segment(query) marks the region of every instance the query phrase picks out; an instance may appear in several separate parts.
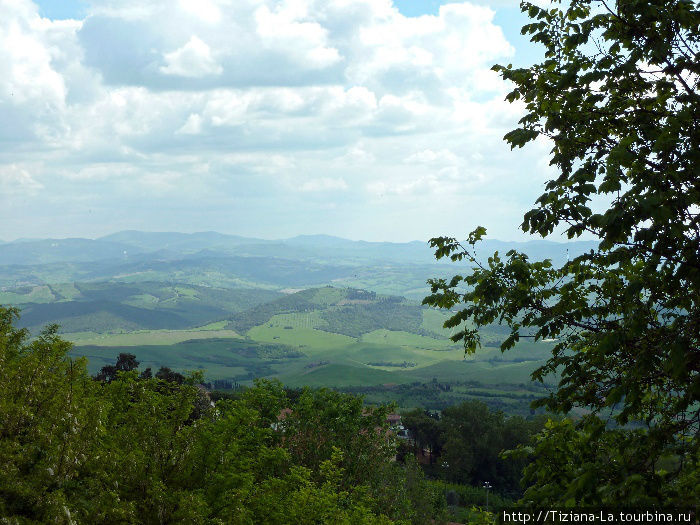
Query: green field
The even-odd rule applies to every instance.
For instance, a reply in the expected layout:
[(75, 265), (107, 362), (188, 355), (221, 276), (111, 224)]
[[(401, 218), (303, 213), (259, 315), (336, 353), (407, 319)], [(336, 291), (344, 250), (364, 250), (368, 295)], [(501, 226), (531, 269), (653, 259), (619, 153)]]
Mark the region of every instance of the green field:
[(18, 305), (30, 303), (49, 303), (57, 300), (57, 296), (52, 291), (50, 286), (46, 285), (37, 286), (21, 288), (10, 291), (0, 291), (0, 304), (5, 304)]
[(531, 361), (511, 363), (505, 362), (496, 364), (480, 361), (460, 360), (456, 361), (442, 361), (433, 365), (406, 372), (418, 381), (429, 381), (435, 378), (439, 381), (475, 381), (480, 383), (493, 385), (504, 384), (526, 384), (531, 382), (530, 374), (543, 363), (539, 361)]
[(62, 334), (62, 337), (79, 346), (128, 346), (133, 347), (142, 346), (175, 344), (194, 339), (231, 338), (238, 338), (242, 336), (231, 330), (202, 330), (160, 330), (140, 331), (121, 333), (108, 333), (100, 334), (92, 332), (83, 332)]
[(461, 348), (461, 346), (447, 339), (428, 337), (401, 331), (392, 331), (384, 329), (380, 329), (362, 335), (360, 339), (363, 342), (385, 345), (390, 345), (406, 347), (411, 347), (435, 351), (450, 350)]
[(285, 328), (286, 325), (274, 325), (267, 324), (259, 326), (253, 328), (247, 332), (248, 337), (254, 340), (263, 342), (285, 344), (298, 347), (311, 356), (319, 352), (332, 352), (338, 349), (344, 348), (356, 342), (355, 339), (344, 335), (327, 332), (310, 328)]
[(280, 374), (280, 379), (286, 384), (293, 386), (327, 386), (331, 385), (335, 387), (360, 386), (394, 383), (400, 382), (402, 383), (409, 382), (410, 378), (404, 376), (400, 373), (343, 364), (332, 363), (307, 370), (301, 373), (290, 375)]

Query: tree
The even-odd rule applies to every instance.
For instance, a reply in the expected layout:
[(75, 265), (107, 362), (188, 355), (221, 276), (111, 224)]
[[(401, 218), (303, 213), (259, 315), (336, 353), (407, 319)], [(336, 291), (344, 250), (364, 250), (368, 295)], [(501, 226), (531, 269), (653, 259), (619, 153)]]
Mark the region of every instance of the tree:
[(165, 381), (179, 384), (183, 384), (185, 381), (185, 376), (179, 373), (173, 371), (168, 367), (161, 367), (155, 375), (156, 378)]
[(29, 342), (29, 332), (17, 329), (12, 325), (19, 315), (18, 309), (0, 308), (0, 519), (21, 516), (28, 522), (46, 522), (49, 516), (68, 523), (73, 509), (66, 506), (66, 491), (84, 471), (94, 449), (95, 440), (99, 432), (99, 421), (104, 411), (104, 404), (93, 394), (99, 385), (91, 380), (85, 371), (86, 359), (70, 360), (65, 355), (71, 344), (59, 338), (57, 325), (52, 325), (43, 330), (39, 337)]
[(403, 424), (410, 433), (422, 456), (426, 447), (429, 449), (429, 463), (432, 464), (436, 455), (440, 454), (443, 443), (440, 422), (434, 418), (429, 416), (426, 412), (420, 409), (415, 409), (402, 416)]
[[(506, 100), (522, 103), (527, 110), (518, 127), (504, 137), (513, 149), (544, 136), (552, 144), (551, 163), (558, 171), (521, 225), (524, 232), (546, 236), (562, 229), (570, 239), (586, 234), (599, 239), (599, 248), (555, 268), (550, 261), (531, 261), (522, 253), (495, 254), (481, 265), (472, 249), (487, 231), (481, 226), (471, 233), (466, 244), (445, 236), (430, 240), (438, 258), (469, 259), (475, 266), (471, 275), (431, 280), (432, 293), (424, 304), (447, 308), (464, 305), (445, 325), (453, 328), (471, 319), (477, 328), (460, 330), (452, 339), (464, 342), (466, 352), (474, 352), (479, 345), (478, 326), (500, 321), (511, 329), (501, 348), (505, 352), (522, 337), (559, 339), (548, 362), (532, 375), (536, 381), (553, 372), (561, 375), (558, 389), (537, 405), (566, 415), (575, 406), (590, 412), (572, 429), (567, 422), (552, 423), (539, 444), (540, 452), (562, 448), (558, 441), (575, 432), (581, 449), (590, 454), (559, 455), (560, 466), (534, 461), (525, 480), (534, 486), (525, 496), (539, 503), (685, 503), (699, 500), (700, 440), (700, 124), (700, 13), (697, 2), (682, 0), (573, 0), (565, 7), (556, 0), (548, 10), (523, 2), (520, 7), (532, 20), (521, 31), (545, 47), (544, 61), (531, 67), (493, 66), (514, 88)], [(560, 490), (544, 491), (547, 467), (554, 476), (568, 472), (575, 481)], [(591, 199), (606, 202), (604, 211), (595, 211)], [(620, 428), (611, 431), (605, 420), (614, 421)]]
[(136, 355), (129, 353), (120, 353), (115, 364), (116, 365), (106, 365), (102, 367), (100, 371), (95, 377), (96, 380), (109, 382), (117, 378), (118, 372), (126, 372), (137, 369), (139, 365), (139, 361), (136, 360)]

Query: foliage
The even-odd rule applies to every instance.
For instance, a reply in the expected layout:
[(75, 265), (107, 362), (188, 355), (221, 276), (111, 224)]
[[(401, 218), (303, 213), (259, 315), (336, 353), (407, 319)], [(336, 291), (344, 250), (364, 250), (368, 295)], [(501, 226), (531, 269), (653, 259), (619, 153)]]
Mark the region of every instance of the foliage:
[(135, 355), (130, 353), (120, 353), (117, 358), (115, 365), (107, 365), (103, 366), (95, 378), (98, 380), (108, 382), (118, 378), (118, 372), (128, 372), (137, 369), (139, 365)]
[[(471, 275), (431, 280), (432, 293), (425, 303), (445, 308), (465, 304), (445, 325), (453, 328), (468, 320), (473, 323), (452, 337), (463, 341), (468, 354), (480, 346), (478, 327), (497, 321), (511, 328), (500, 349), (508, 350), (522, 337), (559, 339), (548, 362), (532, 375), (535, 380), (555, 371), (562, 373), (559, 388), (540, 404), (564, 414), (579, 406), (592, 412), (576, 425), (554, 424), (543, 436), (526, 480), (533, 485), (526, 496), (536, 503), (681, 504), (700, 500), (697, 487), (700, 453), (700, 249), (700, 187), (698, 183), (700, 159), (700, 13), (697, 2), (686, 0), (618, 0), (614, 5), (600, 0), (573, 0), (564, 7), (556, 1), (548, 10), (523, 2), (522, 8), (532, 20), (522, 31), (545, 48), (545, 61), (526, 69), (498, 66), (493, 68), (515, 85), (507, 100), (523, 102), (527, 111), (518, 128), (504, 137), (515, 148), (543, 136), (553, 145), (551, 163), (560, 172), (524, 219), (522, 230), (545, 236), (563, 227), (569, 239), (586, 233), (600, 240), (598, 249), (576, 257), (559, 268), (550, 261), (532, 262), (522, 253), (495, 254), (482, 265), (471, 250), (487, 231), (480, 227), (470, 234), (467, 246), (447, 236), (430, 240), (438, 258), (468, 259), (477, 266)], [(606, 420), (622, 426), (634, 423), (641, 427), (609, 429)], [(666, 469), (661, 466), (669, 458), (675, 458)]]
[(402, 298), (392, 297), (367, 304), (352, 304), (326, 310), (321, 314), (326, 323), (323, 329), (332, 332), (359, 338), (363, 334), (382, 328), (394, 331), (405, 331), (411, 333), (417, 333), (422, 335), (424, 331), (421, 327), (422, 321), (422, 311), (419, 306), (404, 303)]
[[(58, 337), (55, 325), (46, 329), (39, 338), (29, 342), (27, 332), (13, 327), (18, 311), (0, 308), (0, 520), (23, 523), (190, 523), (289, 524), (335, 523), (354, 524), (423, 523), (440, 516), (419, 473), (389, 461), (393, 451), (392, 438), (385, 433), (384, 408), (366, 412), (358, 398), (326, 391), (293, 393), (293, 404), (279, 383), (262, 381), (235, 400), (221, 400), (214, 406), (201, 406), (201, 373), (189, 376), (182, 382), (139, 376), (134, 355), (120, 355), (111, 380), (95, 381), (87, 374), (84, 359), (72, 360), (66, 356), (71, 345)], [(281, 408), (291, 409), (285, 428), (278, 427)]]
[(402, 415), (403, 424), (410, 432), (416, 446), (420, 452), (426, 449), (431, 453), (429, 464), (436, 464), (430, 471), (436, 476), (446, 480), (470, 486), (479, 486), (488, 480), (498, 493), (509, 495), (520, 494), (520, 480), (524, 468), (530, 461), (525, 457), (501, 457), (501, 453), (529, 443), (534, 435), (542, 429), (544, 424), (542, 417), (527, 420), (519, 416), (505, 417), (501, 411), (491, 411), (487, 405), (479, 401), (468, 401), (444, 409), (440, 415), (416, 409)]

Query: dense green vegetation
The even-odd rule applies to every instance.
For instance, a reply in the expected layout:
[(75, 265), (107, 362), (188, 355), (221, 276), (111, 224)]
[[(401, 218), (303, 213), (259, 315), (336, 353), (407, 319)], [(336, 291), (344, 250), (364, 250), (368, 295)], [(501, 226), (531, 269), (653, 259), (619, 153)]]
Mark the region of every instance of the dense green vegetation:
[(527, 460), (500, 457), (501, 451), (514, 449), (520, 445), (528, 445), (535, 434), (542, 430), (546, 417), (540, 417), (528, 420), (518, 416), (505, 417), (502, 412), (490, 410), (487, 405), (479, 401), (469, 401), (447, 407), (439, 414), (418, 409), (403, 414), (403, 424), (411, 433), (417, 453), (423, 454), (427, 451), (429, 455), (429, 465), (435, 465), (430, 472), (449, 481), (476, 487), (487, 481), (500, 493), (516, 497), (521, 495), (520, 479)]
[(297, 392), (290, 399), (279, 383), (260, 382), (236, 400), (220, 400), (214, 406), (196, 384), (202, 378), (192, 374), (180, 383), (161, 370), (156, 378), (137, 373), (133, 356), (122, 356), (121, 364), (100, 382), (92, 379), (86, 372), (84, 359), (72, 360), (65, 355), (70, 346), (51, 327), (29, 343), (26, 332), (13, 328), (14, 311), (0, 308), (0, 518), (23, 523), (364, 523), (425, 523), (442, 517), (442, 494), (424, 482), (418, 467), (391, 462), (396, 450), (393, 436), (387, 432), (386, 407), (366, 410), (358, 398), (326, 390)]
[(390, 297), (366, 304), (354, 304), (342, 306), (335, 310), (330, 310), (323, 313), (322, 317), (325, 322), (324, 330), (354, 337), (359, 337), (363, 334), (379, 329), (387, 329), (393, 331), (403, 331), (411, 333), (421, 333), (422, 313), (421, 308), (417, 305), (406, 304), (400, 298)]
[(505, 352), (522, 337), (557, 338), (550, 357), (532, 376), (536, 379), (560, 371), (558, 388), (535, 404), (565, 415), (575, 406), (590, 413), (578, 421), (549, 422), (534, 448), (521, 450), (536, 459), (526, 470), (526, 501), (539, 506), (573, 505), (686, 505), (700, 502), (700, 214), (700, 173), (700, 11), (698, 3), (686, 0), (628, 0), (612, 3), (577, 0), (545, 9), (522, 3), (532, 22), (522, 30), (546, 48), (544, 61), (529, 68), (495, 67), (514, 87), (507, 100), (521, 102), (527, 109), (517, 128), (504, 137), (514, 147), (521, 147), (541, 136), (552, 139), (551, 165), (559, 171), (521, 223), (523, 231), (544, 236), (563, 230), (571, 239), (588, 233), (600, 241), (595, 250), (574, 257), (562, 266), (548, 260), (532, 262), (528, 255), (512, 250), (480, 262), (473, 249), (487, 231), (481, 226), (471, 233), (467, 244), (446, 236), (431, 240), (438, 256), (474, 263), (474, 272), (449, 279), (434, 278), (427, 305), (460, 309), (446, 325), (461, 328), (452, 339), (463, 342), (468, 353), (481, 345), (480, 327), (498, 320), (510, 329), (501, 347)]

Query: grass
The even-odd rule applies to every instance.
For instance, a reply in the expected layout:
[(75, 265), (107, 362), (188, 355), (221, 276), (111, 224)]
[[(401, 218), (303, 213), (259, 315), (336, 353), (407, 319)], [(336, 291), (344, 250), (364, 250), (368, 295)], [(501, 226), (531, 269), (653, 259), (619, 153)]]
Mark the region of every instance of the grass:
[(51, 289), (53, 293), (58, 299), (63, 300), (73, 300), (79, 297), (81, 294), (80, 292), (73, 283), (67, 283), (65, 284), (52, 284)]
[(445, 329), (443, 326), (444, 322), (452, 315), (448, 312), (442, 310), (428, 309), (427, 308), (423, 310), (423, 319), (421, 325), (422, 329), (448, 339), (455, 331), (454, 329)]
[(443, 361), (429, 366), (408, 371), (405, 373), (420, 381), (429, 381), (436, 377), (441, 381), (477, 381), (484, 384), (526, 384), (531, 382), (531, 373), (544, 362), (538, 361), (533, 361), (514, 363), (503, 363), (495, 364), (479, 361)]
[(231, 338), (238, 338), (242, 336), (231, 330), (150, 330), (122, 333), (111, 333), (101, 334), (90, 332), (83, 332), (63, 334), (61, 336), (77, 345), (104, 346), (127, 346), (131, 347), (140, 346), (155, 346), (173, 345), (185, 341), (196, 339)]
[(455, 348), (455, 343), (446, 338), (439, 339), (423, 336), (402, 331), (392, 331), (383, 329), (363, 334), (360, 340), (367, 343), (382, 344), (419, 348), (429, 350), (446, 350)]
[(0, 305), (16, 305), (30, 303), (49, 303), (55, 301), (56, 297), (52, 292), (50, 287), (46, 285), (35, 286), (28, 289), (24, 289), (12, 291), (0, 291)]
[(373, 385), (391, 383), (405, 383), (410, 381), (411, 379), (398, 372), (390, 372), (345, 364), (332, 363), (322, 366), (315, 367), (302, 373), (291, 376), (280, 375), (281, 379), (290, 386), (327, 386), (331, 385), (335, 387)]
[(331, 287), (322, 287), (314, 290), (314, 293), (307, 298), (312, 303), (322, 307), (325, 307), (336, 304), (345, 298), (346, 293), (343, 289)]
[(228, 323), (227, 319), (222, 321), (219, 321), (207, 324), (196, 329), (198, 331), (208, 331), (212, 330), (214, 331), (219, 330), (223, 330)]
[(273, 315), (264, 326), (279, 328), (290, 326), (294, 328), (317, 328), (323, 326), (324, 322), (321, 317), (319, 309), (311, 312), (303, 312), (283, 314)]
[(134, 295), (123, 301), (126, 305), (127, 304), (138, 307), (147, 308), (157, 308), (160, 304), (159, 298), (153, 295), (145, 293), (146, 294), (140, 294)]
[(263, 325), (257, 326), (248, 331), (247, 335), (254, 340), (262, 342), (283, 344), (298, 347), (304, 352), (312, 356), (321, 351), (327, 351), (341, 349), (356, 342), (355, 339), (344, 335), (327, 332), (310, 328), (305, 328), (293, 327), (289, 329), (284, 328), (284, 326), (292, 326), (275, 323), (268, 323)]

